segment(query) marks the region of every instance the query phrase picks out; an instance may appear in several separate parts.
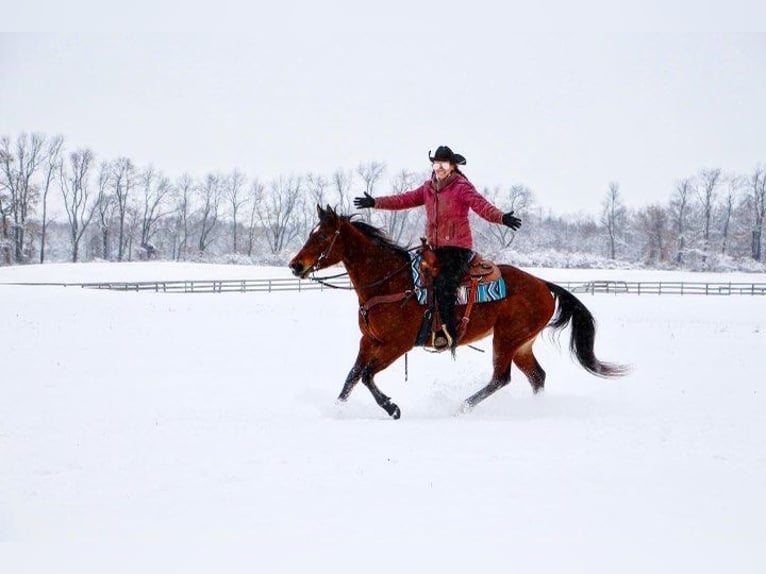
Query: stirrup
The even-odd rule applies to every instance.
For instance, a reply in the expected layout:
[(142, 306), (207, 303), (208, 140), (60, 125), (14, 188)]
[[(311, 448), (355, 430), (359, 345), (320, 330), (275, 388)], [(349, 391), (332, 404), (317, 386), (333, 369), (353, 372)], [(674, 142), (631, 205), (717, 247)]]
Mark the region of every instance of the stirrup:
[(432, 333), (431, 343), (433, 347), (436, 351), (441, 352), (451, 348), (453, 343), (453, 339), (452, 338), (446, 329), (443, 328), (438, 331)]

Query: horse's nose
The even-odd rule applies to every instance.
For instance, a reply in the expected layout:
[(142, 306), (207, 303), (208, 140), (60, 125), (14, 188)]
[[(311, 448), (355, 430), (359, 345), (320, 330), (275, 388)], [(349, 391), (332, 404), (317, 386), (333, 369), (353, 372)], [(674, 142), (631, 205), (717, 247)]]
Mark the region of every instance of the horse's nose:
[(289, 267), (292, 271), (294, 275), (299, 277), (302, 275), (303, 269), (303, 264), (297, 261), (292, 261), (289, 265)]

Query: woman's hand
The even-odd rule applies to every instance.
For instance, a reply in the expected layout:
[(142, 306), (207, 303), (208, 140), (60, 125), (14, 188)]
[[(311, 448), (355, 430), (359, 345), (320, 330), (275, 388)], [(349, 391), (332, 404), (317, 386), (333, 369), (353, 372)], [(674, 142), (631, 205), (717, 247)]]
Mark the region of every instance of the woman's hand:
[(370, 208), (374, 207), (375, 203), (375, 199), (366, 192), (364, 192), (364, 196), (360, 196), (356, 197), (353, 201), (355, 207), (360, 209), (363, 208)]

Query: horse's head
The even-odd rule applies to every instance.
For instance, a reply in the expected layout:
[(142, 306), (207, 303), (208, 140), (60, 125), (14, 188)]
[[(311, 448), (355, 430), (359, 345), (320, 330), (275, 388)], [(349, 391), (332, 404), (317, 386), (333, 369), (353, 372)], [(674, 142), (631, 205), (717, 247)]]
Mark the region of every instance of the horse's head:
[(343, 220), (329, 205), (324, 210), (317, 204), (317, 210), (319, 218), (319, 222), (312, 230), (303, 246), (290, 262), (289, 266), (295, 276), (304, 278), (310, 273), (338, 263), (341, 259), (342, 251), (338, 242)]

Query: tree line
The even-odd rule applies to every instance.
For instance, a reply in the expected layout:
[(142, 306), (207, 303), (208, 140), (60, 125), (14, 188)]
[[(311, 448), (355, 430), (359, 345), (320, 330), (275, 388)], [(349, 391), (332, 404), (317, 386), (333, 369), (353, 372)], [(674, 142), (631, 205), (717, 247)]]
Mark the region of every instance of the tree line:
[[(284, 175), (266, 182), (236, 169), (194, 177), (186, 173), (172, 180), (153, 166), (138, 166), (128, 157), (99, 160), (90, 148), (66, 149), (64, 137), (22, 133), (15, 138), (0, 137), (0, 264), (7, 265), (50, 261), (127, 260), (158, 258), (169, 260), (223, 261), (283, 265), (316, 223), (315, 205), (332, 205), (342, 212), (353, 213), (352, 198), (364, 191), (373, 194), (400, 193), (413, 188), (429, 177), (429, 173), (404, 170), (390, 173), (384, 162), (370, 161), (329, 174)], [(520, 232), (474, 219), (476, 249), (523, 265), (588, 267), (620, 263), (662, 268), (763, 270), (762, 232), (766, 210), (766, 168), (757, 165), (747, 174), (725, 173), (721, 168), (707, 169), (680, 178), (666, 201), (631, 210), (626, 207), (617, 181), (606, 182), (598, 217), (579, 214), (561, 217), (537, 202), (533, 190), (522, 184), (508, 184), (479, 190), (504, 211), (512, 209), (525, 221)], [(363, 211), (358, 216), (385, 229), (395, 241), (416, 245), (424, 227), (422, 210), (394, 211)]]

